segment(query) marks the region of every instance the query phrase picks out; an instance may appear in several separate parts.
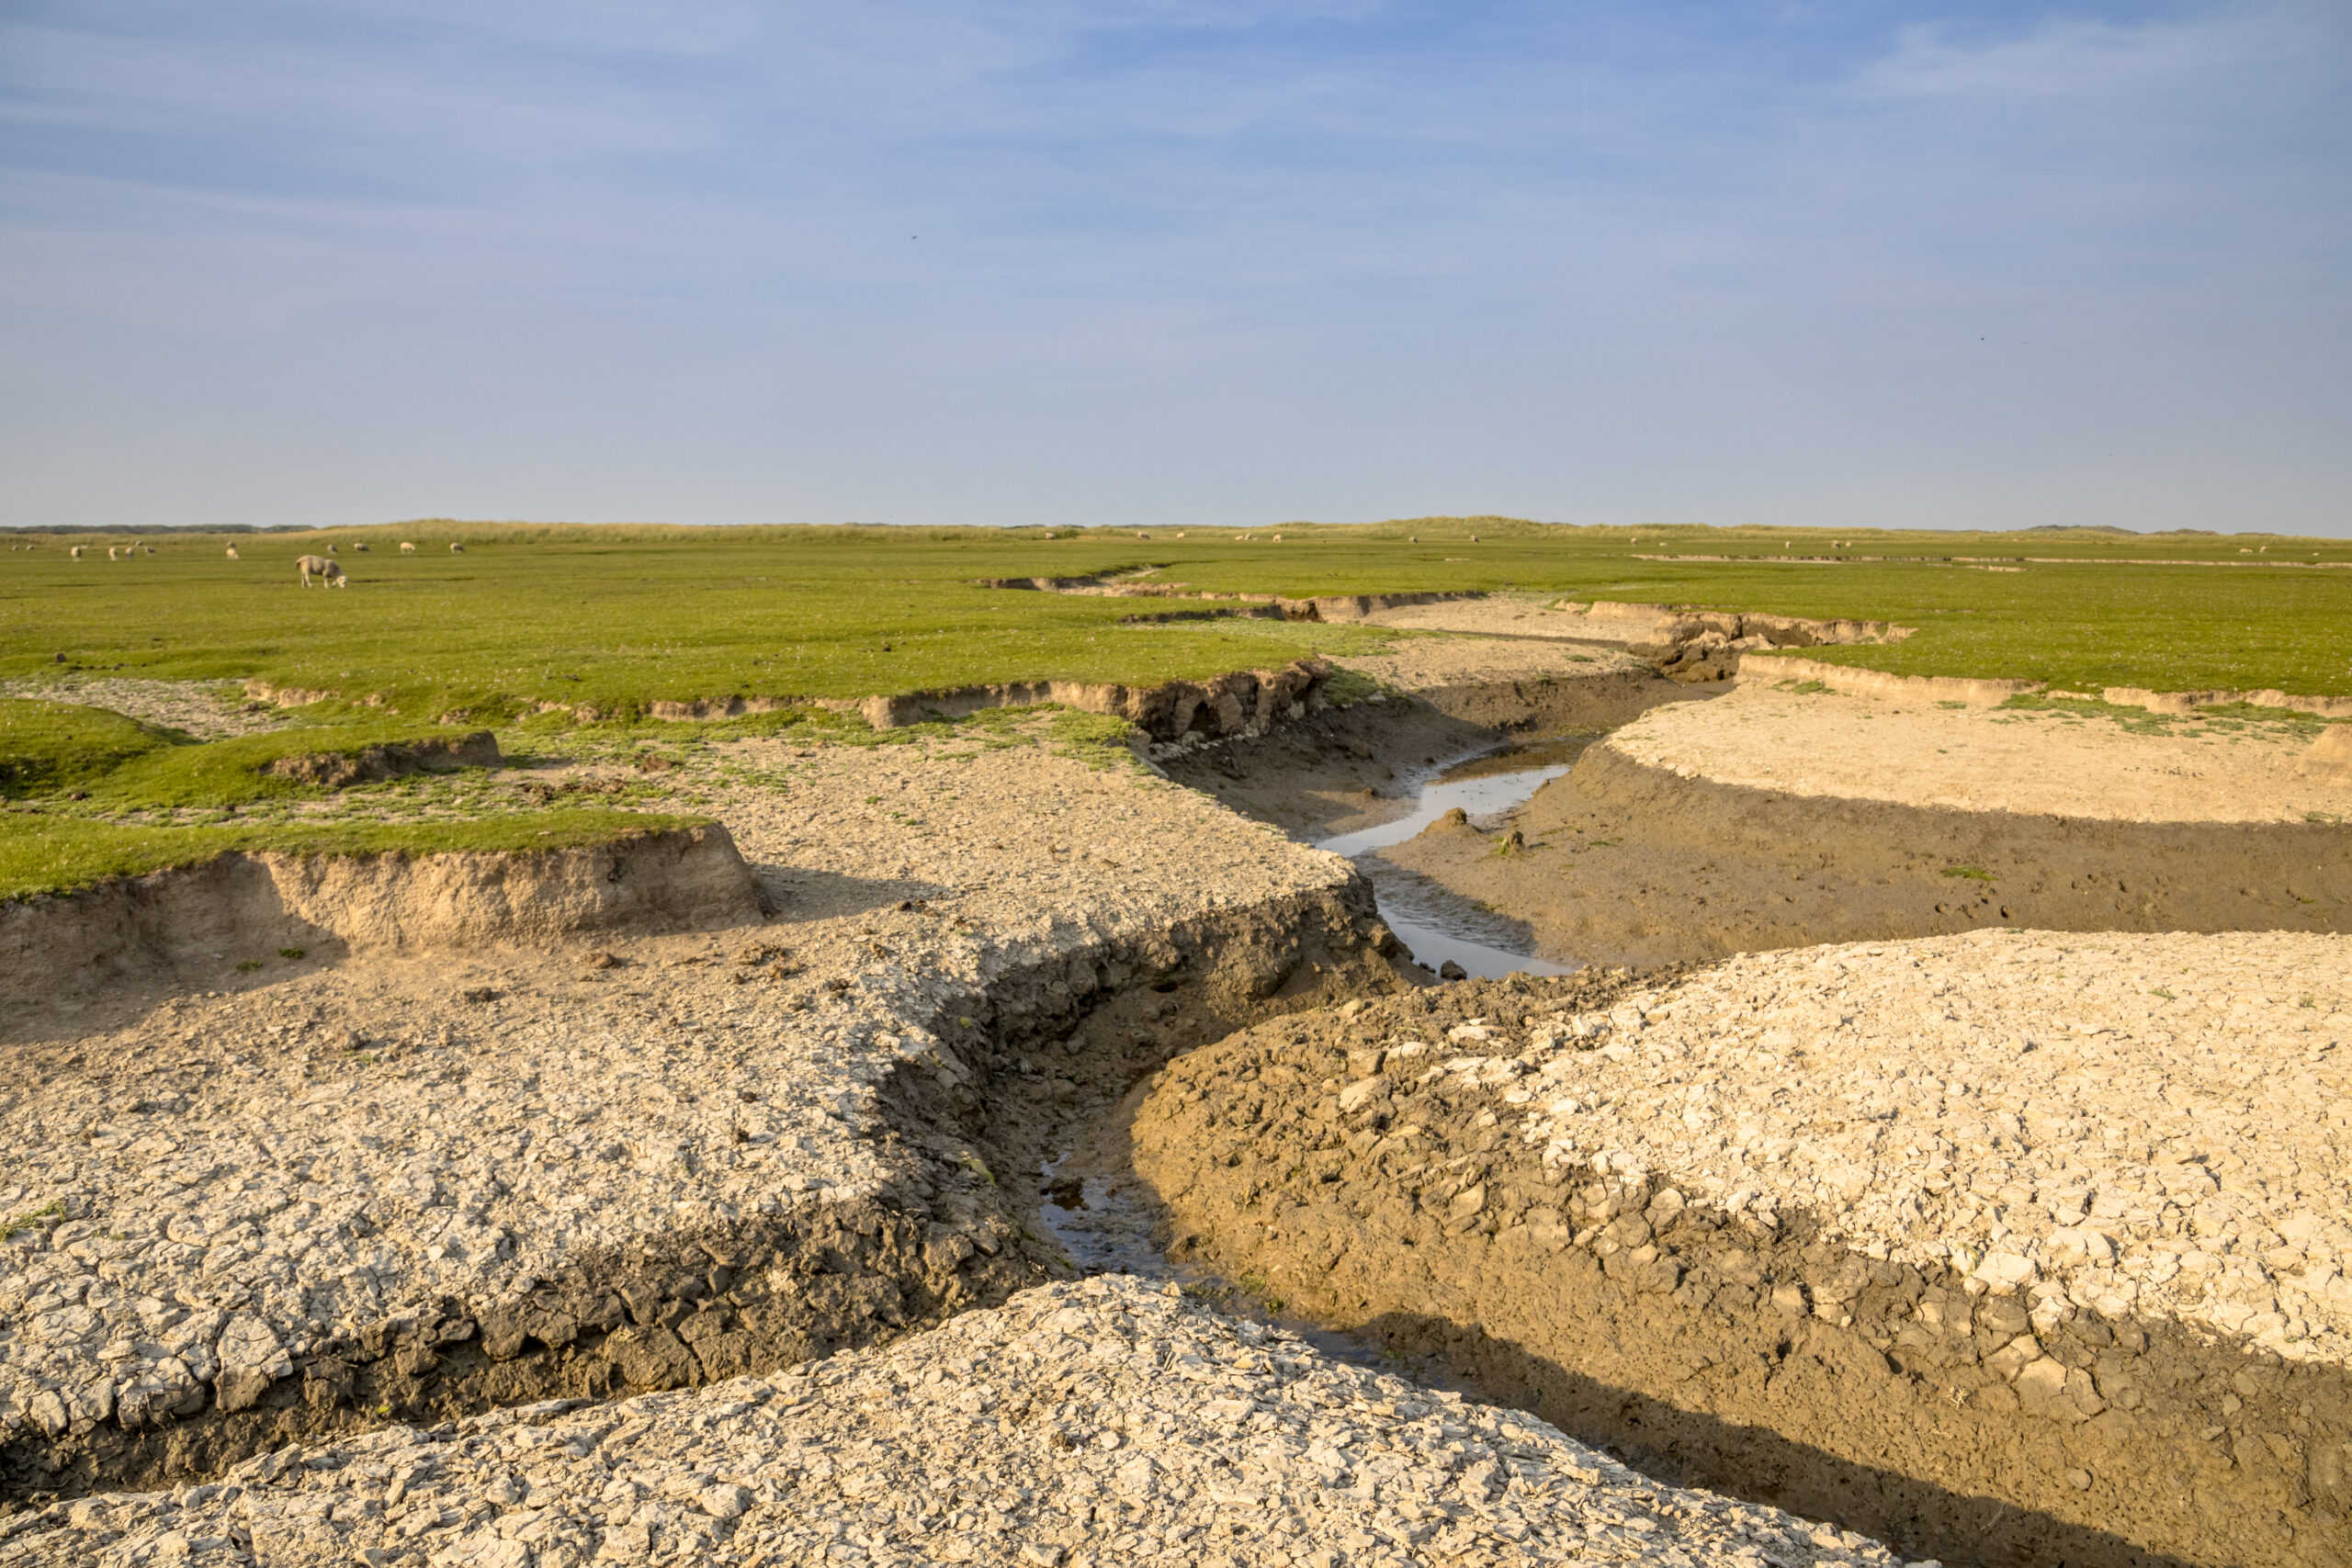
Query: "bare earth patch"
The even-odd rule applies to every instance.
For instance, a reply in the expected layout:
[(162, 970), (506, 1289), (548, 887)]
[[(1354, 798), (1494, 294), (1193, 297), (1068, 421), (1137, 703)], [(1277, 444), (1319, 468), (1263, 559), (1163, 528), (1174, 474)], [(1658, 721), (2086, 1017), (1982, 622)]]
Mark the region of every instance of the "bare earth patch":
[(1650, 640), (1659, 624), (1672, 617), (1658, 615), (1605, 617), (1553, 609), (1554, 598), (1496, 594), (1480, 598), (1377, 610), (1365, 617), (1367, 624), (1417, 630), (1442, 631), (1488, 637), (1532, 637), (1598, 643), (1626, 643)]
[(1928, 701), (1781, 690), (1745, 678), (1734, 692), (1712, 704), (1679, 705), (1650, 714), (1611, 736), (1605, 745), (1634, 761), (1688, 778), (1802, 795), (1881, 801), (1908, 806), (2138, 822), (2301, 822), (2312, 814), (2352, 815), (2352, 776), (2301, 768), (2312, 737), (2295, 726), (2179, 720), (2165, 734), (2137, 732), (2111, 720), (2053, 710), (1944, 707)]
[[(1557, 641), (1488, 635), (1460, 635), (1403, 638), (1386, 655), (1339, 657), (1331, 661), (1385, 683), (1409, 691), (1481, 682), (1583, 679), (1605, 675), (1650, 672), (1647, 664), (1612, 648), (1561, 646)], [(1485, 624), (1514, 625), (1508, 613), (1487, 611)], [(1468, 607), (1426, 606), (1430, 610)]]

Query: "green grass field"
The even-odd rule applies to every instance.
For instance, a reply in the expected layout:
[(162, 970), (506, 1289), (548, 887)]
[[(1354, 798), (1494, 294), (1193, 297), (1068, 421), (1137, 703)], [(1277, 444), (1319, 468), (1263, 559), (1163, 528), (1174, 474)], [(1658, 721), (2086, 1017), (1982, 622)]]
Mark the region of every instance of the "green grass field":
[[(982, 682), (1056, 677), (1147, 683), (1377, 644), (1364, 629), (1245, 620), (1123, 627), (1149, 604), (978, 588), (982, 578), (1080, 576), (1158, 568), (1157, 579), (1219, 592), (1281, 593), (1498, 590), (1898, 621), (1919, 631), (1899, 645), (1831, 650), (1823, 657), (1900, 672), (2031, 678), (2074, 687), (2263, 688), (2330, 694), (2352, 692), (2352, 654), (2339, 640), (2352, 612), (2352, 570), (2268, 563), (2352, 560), (2347, 541), (2065, 535), (1835, 535), (1737, 531), (1560, 529), (1493, 518), (1339, 527), (1185, 531), (1186, 538), (1099, 530), (1049, 540), (1041, 531), (827, 528), (707, 530), (434, 525), (240, 538), (243, 560), (225, 560), (218, 539), (168, 536), (151, 558), (68, 560), (62, 540), (0, 559), (0, 680), (72, 670), (171, 679), (247, 679), (383, 702), (380, 711), (425, 719), (457, 710), (496, 723), (551, 702), (625, 714), (653, 701), (727, 696), (851, 697)], [(340, 540), (352, 588), (305, 591), (295, 585), (293, 557)], [(2068, 557), (1999, 573), (1933, 557)], [(1778, 564), (1756, 558), (1773, 552), (1902, 557), (1842, 564)], [(1645, 555), (1739, 555), (1735, 560), (1654, 560)], [(397, 537), (418, 537), (420, 555), (394, 554)]]
[[(129, 560), (66, 553), (72, 538), (15, 535), (0, 570), (0, 681), (37, 683), (62, 675), (230, 682), (251, 679), (326, 695), (284, 734), (201, 744), (107, 715), (0, 715), (0, 897), (241, 846), (484, 847), (630, 830), (629, 813), (496, 816), (357, 794), (340, 800), (259, 772), (283, 744), (321, 750), (413, 734), (437, 722), (493, 725), (520, 737), (634, 722), (656, 702), (751, 696), (815, 700), (1049, 677), (1145, 685), (1329, 653), (1374, 651), (1408, 634), (1238, 616), (1126, 625), (1130, 618), (1218, 606), (992, 589), (983, 580), (1133, 573), (1213, 592), (1268, 594), (1495, 591), (1899, 622), (1917, 631), (1902, 643), (1815, 650), (1810, 656), (1902, 673), (2027, 678), (2088, 692), (2112, 685), (2352, 694), (2352, 543), (2260, 536), (2123, 536), (2090, 531), (1979, 535), (1673, 528), (1579, 529), (1474, 518), (1170, 532), (803, 527), (707, 529), (430, 524), (265, 536), (164, 535)], [(350, 588), (301, 590), (292, 562), (338, 543)], [(846, 739), (839, 718), (805, 710), (759, 720)]]

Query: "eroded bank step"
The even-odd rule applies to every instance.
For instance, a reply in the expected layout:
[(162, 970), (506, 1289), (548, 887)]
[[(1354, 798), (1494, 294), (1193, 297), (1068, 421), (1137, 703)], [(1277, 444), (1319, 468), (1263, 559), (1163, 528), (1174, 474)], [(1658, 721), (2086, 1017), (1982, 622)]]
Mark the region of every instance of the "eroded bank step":
[(1902, 1560), (1864, 1538), (1751, 1504), (1655, 1482), (1564, 1436), (1541, 1419), (1424, 1391), (1396, 1376), (1335, 1362), (1285, 1335), (1216, 1314), (1170, 1287), (1108, 1277), (1035, 1290), (887, 1348), (847, 1353), (809, 1369), (605, 1404), (508, 1409), (430, 1431), (391, 1427), (344, 1443), (290, 1449), (246, 1461), (220, 1482), (166, 1495), (94, 1496), (0, 1521), (0, 1564), (178, 1562), (471, 1564), (541, 1568), (601, 1562), (975, 1563), (1078, 1568), (1112, 1564), (1344, 1565), (1470, 1563), (1892, 1564)]
[(1264, 1281), (1297, 1309), (1451, 1364), (1577, 1432), (1679, 1479), (1761, 1497), (1960, 1562), (2320, 1563), (2352, 1560), (2352, 1224), (2350, 938), (2280, 933), (2091, 936), (2001, 932), (1745, 956), (1589, 1010), (1559, 1010), (1546, 986), (1480, 981), (1262, 1025), (1171, 1064), (1136, 1120), (1136, 1169), (1170, 1204), (1178, 1260)]

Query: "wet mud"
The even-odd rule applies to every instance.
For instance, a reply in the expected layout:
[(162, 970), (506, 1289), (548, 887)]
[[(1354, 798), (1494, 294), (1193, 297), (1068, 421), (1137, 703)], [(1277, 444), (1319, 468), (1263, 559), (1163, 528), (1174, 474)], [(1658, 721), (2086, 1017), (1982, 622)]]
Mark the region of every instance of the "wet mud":
[(1949, 933), (1992, 926), (2079, 931), (2352, 931), (2352, 835), (2336, 824), (2135, 823), (1951, 810), (1774, 792), (1676, 776), (1595, 746), (1507, 822), (1487, 832), (1467, 822), (1443, 823), (1383, 853), (1389, 861), (1526, 928), (1545, 957), (1638, 964), (1713, 959), (1737, 952)]
[[(1604, 1003), (1615, 977), (1589, 972), (1566, 980), (1475, 982), (1262, 1025), (1172, 1063), (1135, 1107), (1129, 1130), (1136, 1169), (1164, 1201), (1172, 1258), (1244, 1280), (1326, 1323), (1442, 1365), (1665, 1478), (1768, 1502), (1959, 1564), (2324, 1563), (2352, 1558), (2352, 1390), (2341, 1367), (2284, 1362), (2254, 1346), (2196, 1335), (2167, 1320), (2107, 1319), (2086, 1310), (2037, 1333), (2021, 1302), (1973, 1290), (1945, 1271), (1872, 1258), (1824, 1239), (1810, 1216), (1785, 1209), (1772, 1226), (1685, 1201), (1657, 1177), (1630, 1180), (1572, 1163), (1550, 1168), (1493, 1115), (1493, 1098), (1397, 1087), (1340, 1098), (1362, 1041), (1479, 1020), (1506, 1032), (1549, 1013)], [(2031, 1354), (2043, 1370), (2021, 1379), (2007, 1363)]]

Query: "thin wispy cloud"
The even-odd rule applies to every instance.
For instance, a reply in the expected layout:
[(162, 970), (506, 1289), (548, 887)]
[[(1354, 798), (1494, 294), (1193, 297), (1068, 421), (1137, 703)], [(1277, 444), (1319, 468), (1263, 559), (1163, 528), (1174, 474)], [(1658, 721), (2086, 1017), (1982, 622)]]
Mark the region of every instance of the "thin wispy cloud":
[(2331, 5), (1942, 8), (1201, 3), (799, 5), (50, 4), (0, 16), (0, 514), (9, 521), (274, 521), (415, 514), (1155, 522), (1497, 508), (1575, 521), (2067, 522), (2343, 529), (2351, 462), (2324, 433), (2352, 411), (2347, 20)]

